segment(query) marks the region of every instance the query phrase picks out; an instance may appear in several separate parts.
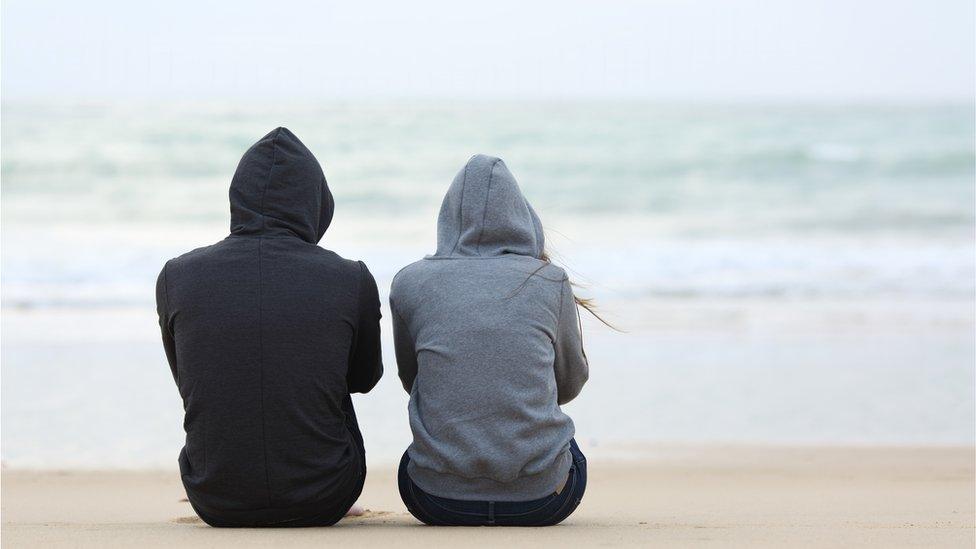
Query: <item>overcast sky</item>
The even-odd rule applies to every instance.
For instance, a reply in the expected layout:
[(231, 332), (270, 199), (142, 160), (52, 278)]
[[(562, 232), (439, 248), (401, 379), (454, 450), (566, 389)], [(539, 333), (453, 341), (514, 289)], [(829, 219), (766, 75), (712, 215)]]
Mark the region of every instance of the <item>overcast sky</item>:
[(226, 2), (50, 1), (16, 0), (2, 2), (2, 86), (4, 98), (181, 98), (464, 97), (481, 98), (586, 97), (742, 100), (760, 99), (883, 100), (972, 99), (974, 84), (974, 0), (655, 0), (642, 2), (496, 0), (485, 2), (441, 1), (359, 2), (230, 1)]

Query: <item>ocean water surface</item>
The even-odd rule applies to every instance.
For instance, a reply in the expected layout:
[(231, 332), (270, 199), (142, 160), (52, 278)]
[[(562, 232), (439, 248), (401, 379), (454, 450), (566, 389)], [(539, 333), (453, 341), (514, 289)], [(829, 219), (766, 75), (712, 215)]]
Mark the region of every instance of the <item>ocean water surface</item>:
[[(654, 442), (713, 442), (791, 444), (973, 444), (974, 422), (974, 221), (974, 110), (972, 105), (883, 106), (849, 105), (686, 105), (645, 103), (395, 102), (331, 103), (280, 106), (183, 103), (98, 104), (4, 103), (2, 133), (2, 460), (12, 467), (173, 467), (181, 442), (181, 404), (159, 344), (153, 299), (154, 280), (165, 259), (223, 238), (228, 226), (227, 186), (243, 150), (271, 129), (284, 124), (301, 137), (322, 163), (336, 201), (336, 216), (321, 245), (369, 264), (385, 298), (391, 278), (400, 267), (433, 251), (437, 209), (451, 179), (472, 153), (502, 156), (543, 219), (551, 251), (621, 332), (614, 332), (588, 319), (584, 324), (592, 380), (579, 399), (567, 406), (584, 447), (620, 454), (623, 448)], [(371, 460), (393, 462), (409, 440), (406, 405), (387, 336), (385, 377), (373, 394), (356, 398)]]

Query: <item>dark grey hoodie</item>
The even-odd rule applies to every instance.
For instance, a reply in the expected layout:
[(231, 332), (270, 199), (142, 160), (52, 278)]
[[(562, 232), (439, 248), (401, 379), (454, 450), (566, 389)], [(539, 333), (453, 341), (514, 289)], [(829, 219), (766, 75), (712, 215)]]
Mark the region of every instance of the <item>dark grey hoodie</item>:
[(155, 295), (165, 351), (184, 404), (186, 443), (178, 459), (188, 498), (203, 518), (226, 525), (270, 524), (313, 517), (349, 498), (362, 486), (365, 462), (349, 392), (368, 392), (381, 376), (379, 304), (375, 282), (363, 263), (344, 259), (316, 245), (332, 220), (333, 200), (322, 170), (312, 153), (289, 130), (278, 127), (244, 153), (230, 186), (231, 234), (222, 241), (168, 261), (159, 276)]
[(414, 440), (408, 450), (411, 459), (408, 471), (416, 485), (435, 496), (464, 500), (525, 501), (550, 495), (566, 478), (570, 466), (569, 441), (575, 435), (573, 422), (559, 407), (577, 396), (588, 376), (572, 290), (564, 270), (540, 260), (545, 245), (541, 223), (506, 166), (500, 159), (475, 155), (458, 174), (445, 197), (439, 214), (437, 253), (402, 269), (393, 280), (390, 298), (399, 375), (410, 396), (409, 414)]

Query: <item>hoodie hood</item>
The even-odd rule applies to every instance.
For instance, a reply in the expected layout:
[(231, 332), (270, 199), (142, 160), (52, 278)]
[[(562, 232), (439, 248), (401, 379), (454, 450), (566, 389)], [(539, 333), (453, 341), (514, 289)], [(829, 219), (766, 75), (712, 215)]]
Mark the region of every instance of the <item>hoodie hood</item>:
[(234, 175), (229, 192), (231, 211), (231, 233), (235, 235), (291, 235), (315, 245), (322, 238), (332, 219), (334, 208), (334, 202), (320, 164), (304, 144), (288, 129), (279, 127), (266, 135), (251, 147), (243, 156)]
[(515, 179), (501, 159), (483, 155), (474, 155), (456, 176), (443, 201), (438, 218), (437, 257), (460, 256), (464, 257), (495, 256), (505, 254), (517, 254), (540, 258), (544, 248), (544, 239), (541, 222), (531, 206), (523, 195)]

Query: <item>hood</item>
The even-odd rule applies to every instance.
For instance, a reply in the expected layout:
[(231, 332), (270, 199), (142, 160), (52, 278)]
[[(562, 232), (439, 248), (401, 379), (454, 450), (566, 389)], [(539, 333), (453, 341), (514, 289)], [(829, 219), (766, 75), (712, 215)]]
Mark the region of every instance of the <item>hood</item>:
[(332, 219), (334, 207), (333, 198), (320, 165), (308, 148), (288, 129), (279, 127), (266, 135), (251, 147), (243, 156), (234, 175), (229, 192), (231, 211), (231, 233), (237, 235), (293, 235), (314, 245), (322, 238)]
[(462, 256), (472, 257), (517, 254), (540, 258), (544, 248), (544, 237), (540, 220), (522, 193), (515, 179), (502, 160), (484, 155), (473, 156), (455, 178), (443, 201), (438, 218), (437, 257)]

